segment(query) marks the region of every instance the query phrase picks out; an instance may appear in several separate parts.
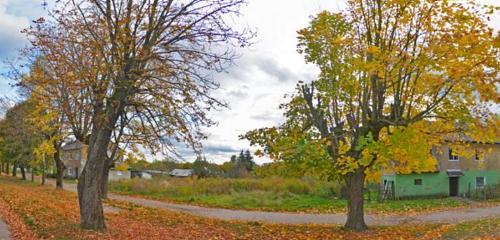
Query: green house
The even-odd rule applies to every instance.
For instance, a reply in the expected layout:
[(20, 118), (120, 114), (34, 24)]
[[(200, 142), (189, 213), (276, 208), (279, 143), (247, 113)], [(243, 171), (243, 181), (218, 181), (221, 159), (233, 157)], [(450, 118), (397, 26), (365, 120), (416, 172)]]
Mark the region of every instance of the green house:
[(487, 185), (500, 184), (500, 143), (490, 144), (469, 143), (470, 147), (477, 153), (470, 158), (459, 156), (455, 154), (451, 146), (434, 147), (432, 152), (438, 161), (438, 165), (435, 172), (415, 174), (397, 174), (385, 172), (381, 181), (383, 190), (383, 194), (387, 197), (399, 199), (403, 198), (441, 196), (467, 196), (472, 192)]

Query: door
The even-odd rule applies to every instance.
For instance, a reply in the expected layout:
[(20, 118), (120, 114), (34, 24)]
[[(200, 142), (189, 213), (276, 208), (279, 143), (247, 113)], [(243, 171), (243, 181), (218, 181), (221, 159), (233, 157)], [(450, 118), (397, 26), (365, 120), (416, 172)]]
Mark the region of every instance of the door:
[(458, 196), (458, 177), (449, 177), (449, 190), (450, 196)]

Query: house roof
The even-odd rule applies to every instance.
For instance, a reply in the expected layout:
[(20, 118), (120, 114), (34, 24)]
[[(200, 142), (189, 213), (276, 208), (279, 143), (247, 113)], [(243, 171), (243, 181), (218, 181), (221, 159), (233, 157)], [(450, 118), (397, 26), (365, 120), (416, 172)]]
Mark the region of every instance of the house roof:
[(463, 133), (457, 133), (453, 134), (449, 134), (445, 136), (445, 141), (448, 142), (456, 142), (469, 143), (488, 144), (500, 144), (500, 136), (498, 136), (493, 140), (495, 141), (489, 140), (480, 140), (474, 139), (467, 135)]
[[(85, 144), (78, 140), (74, 140), (74, 141), (66, 143), (65, 145), (61, 147), (61, 150), (66, 151), (72, 150), (76, 150), (83, 149), (84, 146), (86, 146)], [(108, 155), (111, 155), (110, 150), (111, 152), (112, 147), (116, 145), (115, 144), (114, 142), (110, 142), (109, 144)], [(115, 160), (123, 160), (123, 158), (122, 154), (117, 154), (117, 157), (116, 155)], [(125, 152), (123, 149), (119, 148), (118, 151)]]
[(65, 144), (65, 145), (61, 147), (61, 150), (65, 151), (70, 150), (82, 149), (84, 145), (84, 144), (77, 140), (70, 142)]
[(153, 174), (170, 174), (170, 172), (157, 170), (146, 170), (148, 169), (140, 171), (143, 172)]
[(192, 175), (193, 174), (193, 170), (191, 169), (175, 169), (170, 172), (171, 177), (172, 176), (181, 177), (188, 177)]

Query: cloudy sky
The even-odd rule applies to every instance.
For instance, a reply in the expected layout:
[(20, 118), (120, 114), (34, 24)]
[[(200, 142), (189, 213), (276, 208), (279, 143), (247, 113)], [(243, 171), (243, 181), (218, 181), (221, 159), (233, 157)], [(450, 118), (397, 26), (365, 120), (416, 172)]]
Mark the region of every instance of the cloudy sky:
[[(248, 0), (249, 4), (242, 9), (243, 15), (238, 23), (256, 30), (258, 35), (253, 46), (240, 52), (241, 56), (233, 67), (228, 69), (228, 73), (217, 75), (217, 79), (221, 84), (221, 89), (214, 94), (229, 103), (230, 109), (211, 113), (212, 118), (217, 121), (218, 125), (206, 130), (209, 135), (208, 140), (204, 143), (206, 156), (208, 160), (219, 163), (228, 160), (231, 155), (236, 153), (240, 150), (249, 148), (248, 142), (239, 140), (238, 136), (250, 130), (257, 128), (276, 125), (281, 121), (281, 113), (278, 109), (279, 104), (284, 102), (283, 94), (292, 92), (298, 80), (308, 81), (313, 80), (318, 72), (314, 66), (305, 64), (302, 56), (296, 52), (296, 31), (307, 26), (310, 16), (323, 10), (337, 11), (344, 6), (344, 0)], [(34, 19), (44, 14), (42, 4), (43, 0), (0, 0), (0, 59), (16, 56), (16, 50), (27, 43), (19, 32)], [(9, 87), (9, 82), (0, 76), (0, 96), (15, 96), (15, 91)], [(492, 25), (500, 26), (500, 15), (491, 20)], [(187, 160), (195, 157), (188, 151), (181, 151)], [(482, 0), (481, 3), (489, 3), (493, 4), (499, 0)], [(268, 159), (257, 159), (260, 164)], [(5, 68), (0, 65), (0, 72), (4, 72)]]

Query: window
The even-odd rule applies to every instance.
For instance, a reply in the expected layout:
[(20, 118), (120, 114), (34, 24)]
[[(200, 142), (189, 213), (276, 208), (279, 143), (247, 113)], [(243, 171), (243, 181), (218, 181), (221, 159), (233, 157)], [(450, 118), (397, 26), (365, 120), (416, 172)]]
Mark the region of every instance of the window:
[(476, 177), (476, 188), (481, 188), (485, 186), (486, 184), (486, 182), (485, 177)]
[(482, 161), (484, 157), (483, 152), (480, 150), (476, 150), (475, 153), (475, 160), (478, 161)]
[(422, 185), (422, 179), (415, 179), (414, 181), (414, 185)]
[(448, 153), (449, 157), (449, 161), (459, 161), (459, 159), (458, 155), (454, 155), (453, 151), (450, 147)]
[(74, 175), (72, 173), (72, 169), (73, 168), (69, 167), (67, 169), (67, 174), (70, 176)]

